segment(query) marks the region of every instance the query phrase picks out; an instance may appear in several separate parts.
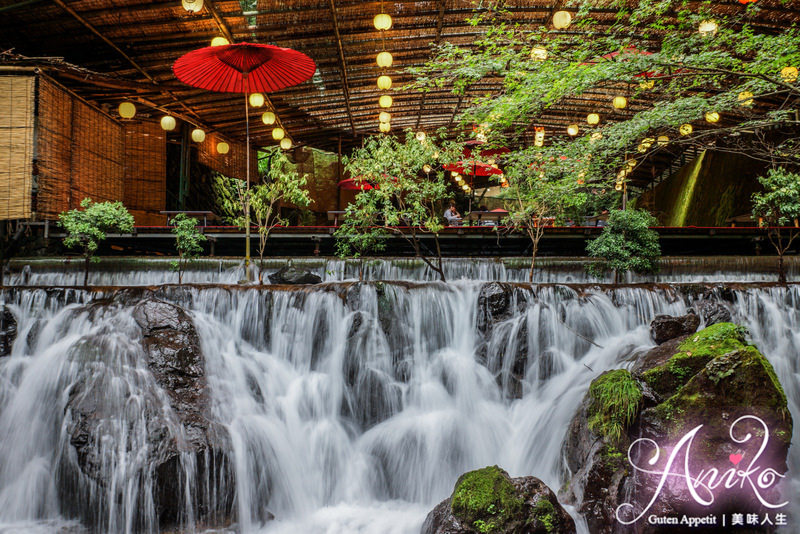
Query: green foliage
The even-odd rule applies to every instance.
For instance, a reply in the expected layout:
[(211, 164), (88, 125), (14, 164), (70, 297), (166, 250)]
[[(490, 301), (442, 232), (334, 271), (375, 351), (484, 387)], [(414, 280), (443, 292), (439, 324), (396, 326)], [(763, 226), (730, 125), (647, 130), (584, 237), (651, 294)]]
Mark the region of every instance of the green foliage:
[[(373, 136), (366, 139), (363, 147), (355, 150), (350, 157), (344, 159), (345, 170), (356, 180), (370, 184), (373, 188), (359, 192), (354, 201), (347, 206), (343, 224), (337, 229), (336, 234), (340, 254), (362, 254), (380, 249), (385, 235), (389, 232), (404, 238), (412, 245), (417, 255), (444, 279), (441, 264), (441, 255), (438, 250), (438, 233), (444, 226), (442, 220), (443, 202), (449, 197), (443, 171), (438, 166), (429, 173), (423, 172), (423, 166), (451, 160), (447, 147), (437, 146), (437, 137), (431, 135), (423, 142), (416, 140), (412, 131), (407, 131), (404, 139), (383, 135)], [(420, 245), (420, 232), (433, 234), (437, 247), (438, 264), (432, 263)]]
[(554, 531), (556, 519), (555, 518), (556, 511), (554, 505), (546, 498), (542, 497), (534, 504), (532, 513), (533, 517), (544, 526), (546, 532), (550, 533)]
[(768, 226), (786, 226), (791, 224), (794, 219), (800, 218), (800, 175), (782, 168), (769, 169), (767, 174), (757, 178), (765, 191), (753, 194), (753, 216), (762, 217)]
[(468, 525), (472, 525), (478, 531), (484, 533), (496, 533), (503, 532), (503, 526), (521, 511), (524, 503), (521, 498), (517, 495), (515, 487), (507, 475), (498, 466), (491, 466), (469, 472), (461, 476), (456, 484), (451, 500), (451, 509), (454, 515)]
[(657, 232), (649, 228), (657, 223), (656, 219), (644, 210), (616, 210), (610, 213), (607, 225), (603, 230), (600, 236), (586, 245), (589, 256), (602, 260), (589, 267), (589, 271), (596, 276), (601, 277), (606, 270), (614, 270), (617, 280), (622, 273), (630, 270), (639, 273), (645, 273), (654, 272), (657, 268), (657, 261), (660, 256), (660, 249)]
[(67, 234), (62, 242), (69, 248), (82, 247), (85, 256), (92, 256), (97, 250), (100, 242), (106, 239), (106, 235), (110, 232), (121, 233), (129, 233), (133, 231), (134, 219), (121, 202), (105, 202), (95, 203), (89, 198), (84, 198), (81, 203), (81, 209), (74, 209), (60, 214), (59, 219)]
[(642, 390), (628, 370), (614, 370), (603, 374), (592, 382), (589, 390), (591, 401), (589, 408), (588, 426), (591, 431), (612, 443), (617, 443), (621, 439), (624, 429), (630, 425), (637, 415), (642, 398)]
[(224, 221), (240, 228), (245, 228), (245, 215), (246, 185), (245, 181), (235, 178), (228, 177), (220, 173), (215, 172), (212, 176), (212, 187), (217, 212), (221, 215)]
[(176, 249), (179, 255), (179, 259), (171, 263), (171, 268), (179, 273), (179, 284), (182, 283), (182, 275), (185, 269), (186, 264), (196, 259), (203, 251), (202, 243), (206, 241), (206, 237), (197, 228), (198, 220), (192, 217), (188, 217), (183, 213), (179, 213), (169, 221), (173, 227), (171, 231), (175, 235), (176, 243)]

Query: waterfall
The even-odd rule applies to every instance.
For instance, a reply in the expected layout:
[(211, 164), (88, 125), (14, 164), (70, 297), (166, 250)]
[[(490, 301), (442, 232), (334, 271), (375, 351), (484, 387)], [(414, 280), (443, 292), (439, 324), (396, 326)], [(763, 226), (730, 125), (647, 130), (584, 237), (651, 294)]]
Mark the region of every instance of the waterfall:
[[(656, 286), (514, 285), (507, 315), (489, 325), (478, 302), (483, 282), (460, 280), (453, 282), (334, 282), (304, 288), (169, 286), (136, 289), (6, 288), (2, 294), (19, 327), (11, 355), (0, 361), (0, 532), (51, 531), (56, 528), (85, 528), (99, 532), (156, 532), (159, 527), (152, 487), (159, 479), (157, 459), (165, 456), (164, 444), (188, 439), (165, 391), (148, 367), (132, 308), (145, 297), (178, 304), (190, 313), (204, 355), (210, 414), (228, 433), (232, 482), (228, 485), (211, 464), (183, 451), (177, 457), (174, 516), (180, 529), (190, 532), (218, 526), (200, 512), (198, 502), (233, 500), (232, 529), (248, 533), (417, 533), (428, 510), (449, 495), (460, 473), (496, 463), (514, 476), (535, 475), (557, 491), (564, 473), (560, 449), (566, 429), (592, 379), (607, 369), (629, 366), (635, 354), (652, 346), (648, 324), (655, 314), (681, 315), (700, 297), (720, 301), (732, 311), (735, 321), (748, 326), (753, 341), (771, 361), (786, 391), (793, 417), (800, 421), (800, 288), (742, 284), (702, 291), (695, 286)], [(81, 408), (93, 408), (92, 421), (101, 430), (89, 461), (78, 457), (74, 441)], [(790, 450), (794, 506), (800, 508), (800, 449)], [(800, 425), (795, 425), (794, 440), (800, 439)]]

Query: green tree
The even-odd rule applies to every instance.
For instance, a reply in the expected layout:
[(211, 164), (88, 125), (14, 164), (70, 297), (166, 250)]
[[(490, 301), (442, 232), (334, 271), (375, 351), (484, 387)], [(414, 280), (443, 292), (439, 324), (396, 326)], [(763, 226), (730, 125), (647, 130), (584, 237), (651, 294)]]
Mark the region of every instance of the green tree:
[(90, 262), (98, 261), (95, 255), (101, 241), (105, 240), (108, 232), (125, 233), (133, 232), (134, 225), (134, 219), (121, 202), (103, 202), (95, 203), (89, 198), (84, 198), (80, 204), (81, 208), (70, 210), (59, 215), (60, 223), (67, 233), (63, 240), (64, 245), (69, 248), (81, 248), (85, 261), (84, 286), (88, 286), (88, 279)]
[(784, 256), (800, 233), (800, 229), (796, 228), (797, 220), (800, 216), (800, 175), (782, 168), (768, 170), (767, 175), (763, 175), (757, 178), (764, 188), (763, 192), (756, 193), (752, 196), (753, 206), (753, 215), (762, 219), (761, 224), (766, 227), (767, 237), (775, 249), (778, 255), (778, 269), (779, 283), (786, 283), (786, 276), (784, 262)]
[(612, 211), (609, 217), (607, 226), (603, 230), (600, 236), (587, 244), (588, 256), (601, 260), (589, 266), (590, 273), (600, 278), (608, 269), (614, 272), (614, 283), (618, 284), (623, 273), (631, 271), (641, 274), (655, 272), (658, 266), (657, 262), (660, 256), (658, 233), (649, 227), (657, 224), (656, 219), (646, 211), (630, 209)]
[[(349, 216), (335, 232), (337, 256), (341, 258), (352, 257), (359, 261), (359, 280), (363, 280), (364, 270), (364, 257), (366, 254), (384, 251), (386, 234), (384, 229), (375, 227), (377, 214), (372, 208), (371, 203), (355, 204), (348, 207)], [(358, 206), (366, 207), (366, 212), (361, 213)]]
[(179, 255), (178, 259), (172, 262), (171, 268), (178, 272), (179, 280), (179, 284), (182, 284), (182, 276), (188, 263), (196, 259), (203, 251), (202, 243), (206, 241), (206, 236), (201, 233), (197, 226), (198, 222), (196, 218), (188, 217), (183, 213), (179, 213), (174, 218), (169, 221), (173, 227), (171, 231), (175, 235), (176, 243), (176, 249)]
[(252, 187), (250, 194), (250, 202), (259, 235), (259, 255), (260, 259), (259, 282), (263, 283), (263, 264), (267, 241), (272, 230), (278, 225), (288, 225), (288, 220), (280, 215), (280, 206), (283, 201), (299, 207), (304, 207), (310, 204), (311, 198), (305, 187), (307, 183), (307, 175), (299, 176), (297, 171), (293, 169), (286, 156), (281, 152), (274, 152), (268, 166), (262, 174), (265, 178), (265, 182)]
[[(359, 193), (353, 202), (347, 206), (343, 225), (337, 231), (336, 236), (344, 239), (351, 244), (373, 247), (387, 234), (393, 234), (406, 240), (421, 260), (439, 276), (440, 280), (445, 281), (439, 237), (439, 233), (444, 226), (442, 222), (442, 204), (449, 195), (443, 172), (437, 163), (451, 160), (449, 148), (438, 147), (433, 135), (420, 142), (411, 131), (407, 131), (404, 139), (386, 135), (380, 135), (367, 138), (363, 147), (353, 151), (352, 155), (344, 160), (346, 170), (356, 179), (369, 183), (374, 187)], [(431, 251), (425, 247), (421, 237), (427, 234), (433, 236), (435, 249)], [(425, 165), (438, 165), (428, 173), (424, 172)]]

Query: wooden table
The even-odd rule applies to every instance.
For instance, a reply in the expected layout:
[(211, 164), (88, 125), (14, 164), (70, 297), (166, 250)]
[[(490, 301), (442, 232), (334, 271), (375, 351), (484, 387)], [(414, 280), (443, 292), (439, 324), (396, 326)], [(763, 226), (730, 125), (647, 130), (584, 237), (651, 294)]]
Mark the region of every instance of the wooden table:
[(344, 211), (327, 211), (328, 222), (329, 221), (333, 222), (334, 226), (339, 226), (338, 222), (339, 218), (343, 219), (346, 212)]
[(221, 220), (217, 215), (210, 211), (201, 211), (179, 210), (174, 211), (161, 211), (158, 213), (168, 215), (168, 219), (178, 214), (184, 214), (190, 217), (198, 218), (202, 217), (203, 222), (203, 226), (208, 226), (208, 220), (215, 221)]
[(470, 225), (472, 225), (473, 221), (478, 221), (483, 222), (490, 221), (499, 224), (499, 221), (508, 216), (508, 212), (479, 211), (473, 211), (466, 214), (466, 219), (470, 221)]

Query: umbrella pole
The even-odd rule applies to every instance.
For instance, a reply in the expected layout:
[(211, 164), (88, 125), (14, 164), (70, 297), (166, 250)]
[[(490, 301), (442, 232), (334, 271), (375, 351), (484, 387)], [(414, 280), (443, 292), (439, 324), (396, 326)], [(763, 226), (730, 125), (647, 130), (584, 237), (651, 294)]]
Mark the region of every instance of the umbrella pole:
[(249, 196), (250, 190), (250, 158), (249, 154), (250, 150), (249, 133), (249, 115), (248, 100), (249, 86), (246, 73), (245, 76), (245, 106), (246, 128), (246, 186), (245, 209), (246, 238), (245, 251), (245, 277), (247, 281), (251, 281), (251, 271), (250, 267), (251, 259), (250, 198)]

